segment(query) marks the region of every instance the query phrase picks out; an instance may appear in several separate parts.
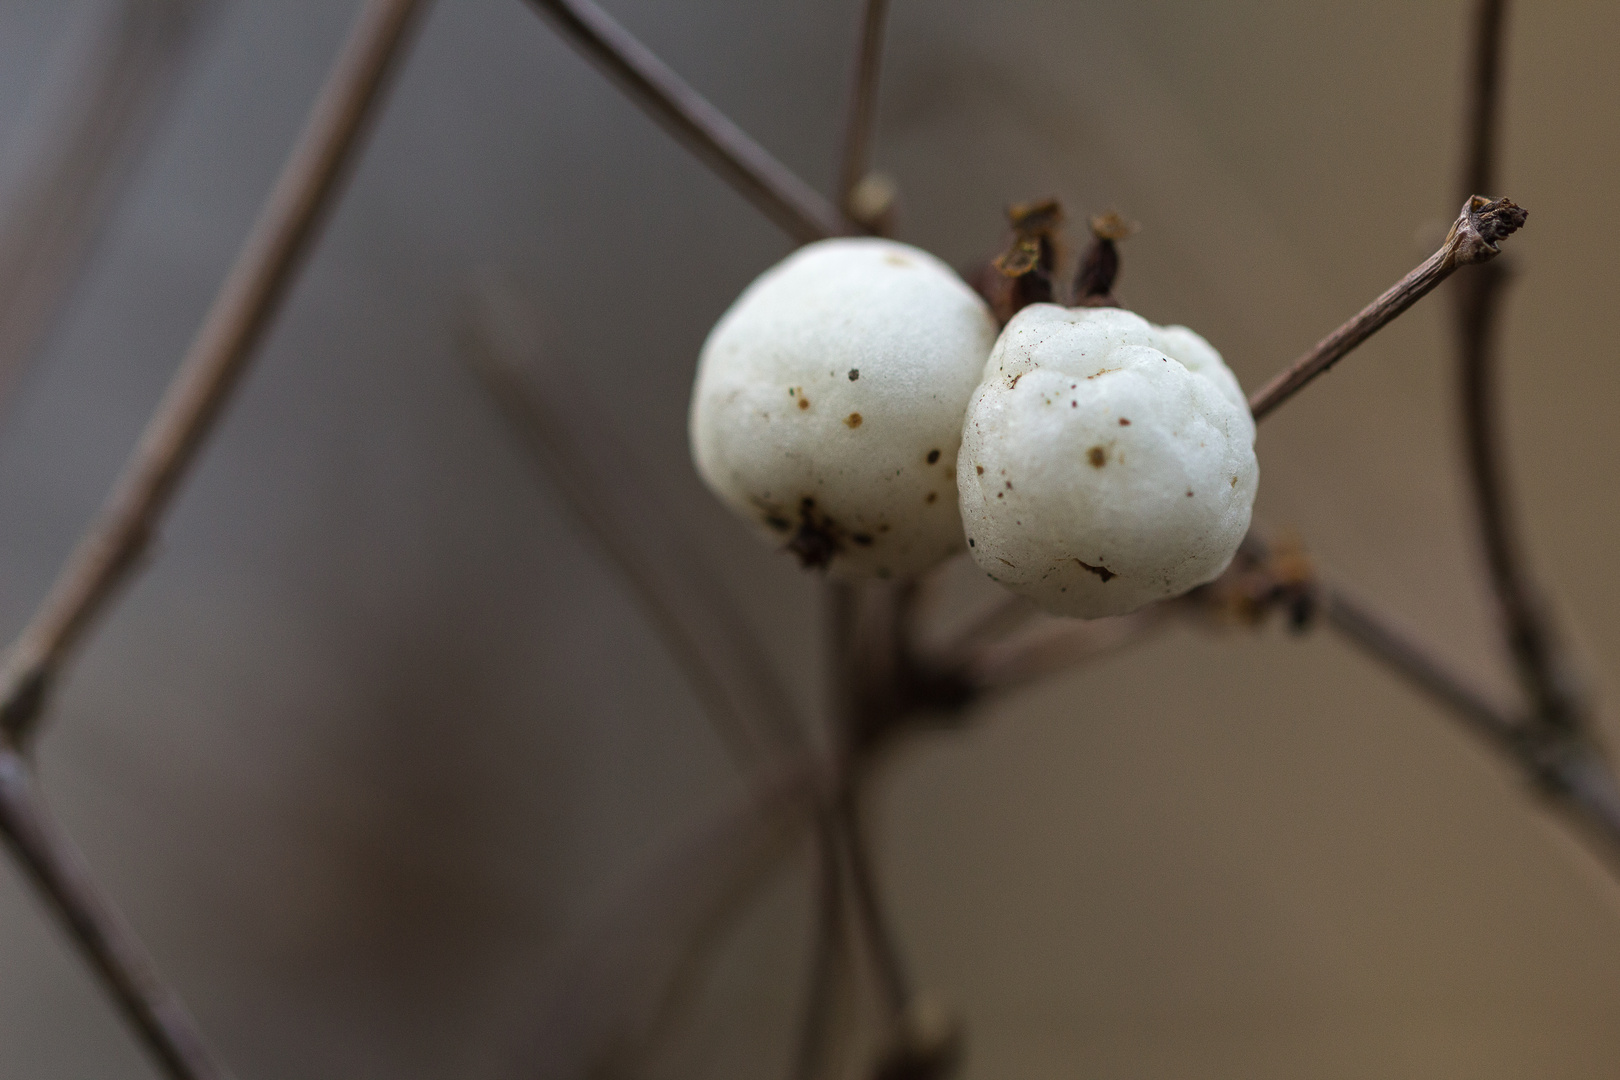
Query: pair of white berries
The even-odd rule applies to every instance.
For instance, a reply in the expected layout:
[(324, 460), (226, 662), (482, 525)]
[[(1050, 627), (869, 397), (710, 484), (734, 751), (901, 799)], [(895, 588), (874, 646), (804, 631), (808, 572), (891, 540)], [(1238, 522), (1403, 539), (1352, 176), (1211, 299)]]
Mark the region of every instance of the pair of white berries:
[(920, 249), (881, 239), (836, 239), (805, 246), (750, 285), (715, 326), (702, 350), (690, 414), (690, 437), (699, 474), (722, 501), (805, 561), (840, 577), (910, 577), (964, 548), (991, 577), (1055, 613), (1085, 617), (1120, 614), (1210, 581), (1226, 567), (1247, 529), (1258, 480), (1252, 420), (1236, 379), (1207, 341), (1184, 327), (1158, 327), (1122, 309), (1033, 304), (1020, 311), (999, 334), (988, 307), (950, 268)]

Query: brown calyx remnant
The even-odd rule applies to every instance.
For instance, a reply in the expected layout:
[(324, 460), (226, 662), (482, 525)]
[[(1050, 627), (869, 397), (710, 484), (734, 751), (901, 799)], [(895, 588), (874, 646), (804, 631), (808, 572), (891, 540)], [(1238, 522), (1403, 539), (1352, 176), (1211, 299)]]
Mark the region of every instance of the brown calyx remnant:
[(1120, 268), (1117, 244), (1137, 231), (1138, 225), (1127, 221), (1116, 211), (1111, 210), (1088, 220), (1094, 238), (1082, 259), (1074, 287), (1075, 306), (1092, 307), (1120, 307), (1113, 294), (1113, 286)]
[(1065, 215), (1057, 198), (1048, 198), (1026, 203), (1014, 204), (1007, 209), (1007, 216), (1014, 233), (1010, 246), (993, 260), (978, 284), (998, 319), (1003, 325), (1019, 310), (1032, 303), (1053, 302), (1055, 298), (1053, 273), (1057, 259), (1059, 236)]
[(1070, 298), (1059, 297), (1054, 277), (1065, 213), (1055, 198), (1011, 205), (1006, 212), (1014, 233), (1010, 246), (969, 279), (1003, 326), (1023, 307), (1040, 302), (1071, 302), (1076, 306), (1120, 306), (1111, 292), (1120, 267), (1117, 243), (1133, 234), (1138, 227), (1113, 210), (1088, 219), (1093, 241), (1082, 258)]

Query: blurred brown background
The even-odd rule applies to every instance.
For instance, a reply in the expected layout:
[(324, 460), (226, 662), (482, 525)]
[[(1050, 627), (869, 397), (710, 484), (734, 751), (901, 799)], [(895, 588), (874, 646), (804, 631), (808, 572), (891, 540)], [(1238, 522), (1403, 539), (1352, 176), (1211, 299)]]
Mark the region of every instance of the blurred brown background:
[[(468, 282), (490, 265), (515, 273), (660, 486), (688, 512), (793, 686), (817, 687), (813, 583), (726, 518), (695, 480), (684, 449), (686, 393), (703, 333), (745, 283), (788, 250), (787, 240), (628, 104), (518, 0), (440, 0), (432, 9), (348, 193), (201, 466), (186, 484), (154, 559), (71, 669), (41, 753), (52, 802), (240, 1077), (498, 1077), (528, 1058), (557, 957), (590, 916), (737, 784), (733, 768), (626, 591), (530, 464), (460, 358)], [(881, 801), (880, 854), (901, 935), (923, 982), (960, 1008), (969, 1028), (968, 1078), (1611, 1077), (1620, 1066), (1620, 889), (1545, 817), (1517, 779), (1440, 713), (1330, 637), (1176, 632), (1130, 654), (977, 708), (967, 730), (927, 739), (894, 762)], [(962, 266), (996, 248), (1006, 201), (1056, 192), (1076, 214), (1115, 206), (1144, 226), (1126, 248), (1122, 297), (1149, 317), (1198, 327), (1251, 388), (1418, 262), (1454, 212), (1465, 4), (1001, 0), (895, 0), (876, 161), (902, 184), (901, 235)], [(337, 0), (217, 3), (84, 278), (0, 413), (0, 632), (18, 630), (117, 472), (249, 224), (357, 7)], [(1531, 550), (1604, 706), (1620, 651), (1616, 293), (1607, 205), (1620, 167), (1619, 9), (1610, 3), (1523, 3), (1511, 15), (1502, 191), (1526, 206), (1503, 351), (1512, 463)], [(1322, 561), (1444, 644), (1460, 666), (1504, 691), (1459, 478), (1444, 305), (1437, 297), (1406, 316), (1265, 426), (1261, 519), (1297, 528)], [(829, 186), (857, 19), (855, 1), (617, 0), (608, 9), (812, 184)], [(149, 1068), (30, 890), (10, 865), (0, 872), (0, 1077), (144, 1077)], [(801, 853), (738, 926), (662, 1073), (722, 1077), (784, 1076), (801, 991), (808, 861)], [(101, 2), (0, 0), (0, 176), (13, 183), (57, 69)]]

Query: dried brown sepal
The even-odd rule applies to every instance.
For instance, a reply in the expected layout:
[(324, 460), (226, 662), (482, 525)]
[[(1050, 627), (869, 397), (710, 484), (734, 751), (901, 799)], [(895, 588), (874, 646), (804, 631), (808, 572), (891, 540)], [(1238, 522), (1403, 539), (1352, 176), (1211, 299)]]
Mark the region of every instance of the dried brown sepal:
[(1076, 306), (1095, 307), (1120, 306), (1113, 293), (1113, 288), (1120, 266), (1117, 244), (1134, 233), (1138, 227), (1111, 210), (1103, 214), (1093, 216), (1088, 220), (1094, 238), (1081, 261), (1074, 288)]
[(1004, 290), (987, 281), (979, 288), (1003, 324), (1028, 304), (1055, 301), (1053, 272), (1057, 259), (1057, 238), (1065, 217), (1060, 203), (1054, 198), (1010, 205), (1006, 213), (1014, 234), (1010, 246), (990, 263), (993, 269), (1011, 284)]

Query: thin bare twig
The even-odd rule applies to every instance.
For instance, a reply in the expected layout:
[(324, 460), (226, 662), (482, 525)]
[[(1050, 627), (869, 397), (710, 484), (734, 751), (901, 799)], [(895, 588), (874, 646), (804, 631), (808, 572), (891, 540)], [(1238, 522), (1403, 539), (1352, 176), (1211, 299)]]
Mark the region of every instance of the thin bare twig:
[(629, 32), (589, 0), (530, 0), (530, 4), (550, 16), (556, 25), (577, 49), (611, 76), (642, 109), (695, 152), (740, 193), (797, 240), (804, 243), (859, 231), (836, 207), (790, 171), (698, 93)]
[(871, 146), (874, 129), (886, 23), (889, 0), (865, 0), (853, 82), (845, 125), (839, 172), (838, 203), (845, 213), (856, 217), (852, 203), (857, 187), (869, 172)]
[(0, 725), (20, 740), (34, 724), (52, 674), (145, 547), (179, 481), (207, 435), (279, 305), (335, 196), (422, 2), (418, 0), (368, 0), (312, 109), (304, 130), (194, 340), (111, 495), (11, 651), (0, 674)]
[(860, 793), (854, 783), (848, 783), (840, 793), (835, 812), (848, 866), (848, 874), (855, 912), (875, 968), (883, 1002), (892, 1028), (897, 1029), (904, 1019), (913, 999), (913, 989), (901, 949), (879, 890), (875, 867), (868, 847), (859, 803)]
[[(1496, 377), (1499, 297), (1508, 275), (1499, 263), (1475, 268), (1460, 276), (1455, 290), (1456, 349), (1467, 472), (1501, 632), (1536, 722), (1558, 729), (1572, 729), (1581, 724), (1581, 708), (1568, 674), (1569, 666), (1530, 577), (1515, 523), (1504, 463)], [(1504, 0), (1483, 0), (1477, 5), (1464, 182), (1476, 191), (1493, 182)]]
[(126, 1019), (166, 1075), (181, 1080), (221, 1080), (229, 1075), (205, 1044), (195, 1022), (177, 995), (162, 981), (145, 949), (91, 876), (83, 858), (50, 814), (30, 765), (15, 747), (0, 739), (0, 834), (114, 997)]
[(1444, 243), (1432, 256), (1266, 384), (1250, 398), (1249, 405), (1256, 420), (1266, 416), (1376, 332), (1414, 304), (1462, 266), (1485, 262), (1499, 253), (1498, 242), (1522, 226), (1527, 212), (1507, 199), (1489, 200), (1474, 194), (1464, 204)]
[(75, 48), (66, 77), (54, 79), (61, 87), (28, 152), (32, 163), (8, 199), (0, 231), (0, 392), (7, 390), (40, 342), (93, 251), (97, 239), (131, 174), (195, 41), (211, 0), (124, 0), (97, 19), (86, 39)]
[(793, 1073), (794, 1080), (819, 1080), (833, 1068), (836, 1055), (836, 1028), (840, 989), (846, 973), (847, 921), (845, 914), (845, 884), (836, 825), (830, 814), (823, 813), (818, 823), (815, 920), (810, 943), (809, 971)]
[(480, 290), (473, 328), (477, 341), (464, 353), (534, 458), (631, 588), (731, 754), (745, 767), (805, 751), (799, 712), (754, 633), (725, 592), (697, 544), (680, 525), (682, 519), (640, 477), (645, 476), (607, 416), (595, 408), (555, 350), (545, 348), (531, 308), (511, 284), (493, 279)]

